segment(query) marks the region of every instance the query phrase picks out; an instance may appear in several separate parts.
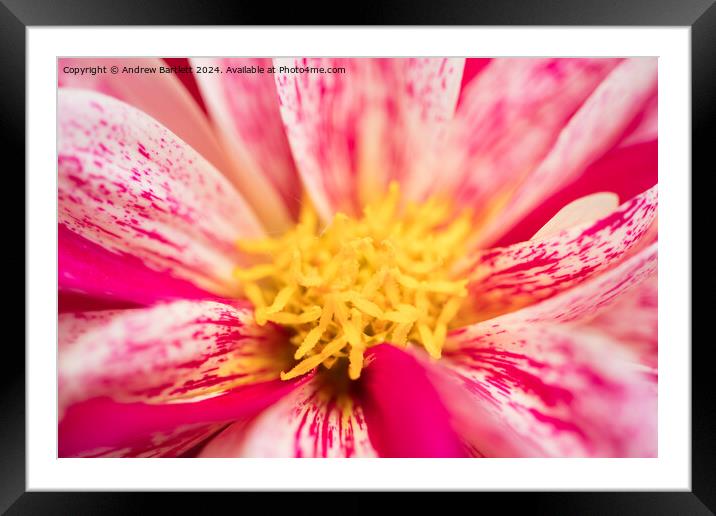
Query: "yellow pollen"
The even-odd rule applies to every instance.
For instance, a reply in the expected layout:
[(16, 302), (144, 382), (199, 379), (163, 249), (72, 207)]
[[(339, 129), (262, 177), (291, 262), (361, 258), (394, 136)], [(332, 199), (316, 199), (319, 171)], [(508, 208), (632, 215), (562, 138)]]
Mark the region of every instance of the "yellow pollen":
[(433, 358), (440, 358), (447, 333), (467, 294), (467, 280), (453, 277), (453, 267), (462, 255), (470, 226), (469, 213), (455, 217), (448, 203), (433, 198), (421, 204), (409, 203), (401, 209), (398, 184), (392, 183), (384, 199), (365, 207), (362, 218), (352, 218), (340, 212), (326, 228), (320, 229), (316, 212), (305, 202), (298, 224), (281, 237), (238, 242), (240, 250), (257, 256), (258, 265), (235, 269), (235, 276), (241, 283), (245, 296), (255, 305), (255, 320), (261, 326), (271, 321), (292, 329), (291, 341), (297, 348), (293, 357), (298, 361), (292, 369), (281, 373), (281, 378), (287, 380), (304, 374), (321, 365), (329, 369), (340, 359), (348, 360), (348, 374), (351, 379), (359, 378), (363, 365), (365, 351), (372, 346), (386, 342), (402, 347), (410, 343), (422, 345)]

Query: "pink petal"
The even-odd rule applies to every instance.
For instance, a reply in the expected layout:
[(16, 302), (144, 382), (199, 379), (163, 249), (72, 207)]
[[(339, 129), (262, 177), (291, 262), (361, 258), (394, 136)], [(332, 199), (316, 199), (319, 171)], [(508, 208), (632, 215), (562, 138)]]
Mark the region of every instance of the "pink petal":
[(453, 120), (460, 90), (465, 60), (456, 58), (412, 58), (406, 60), (405, 85), (407, 100), (405, 104), (407, 127), (403, 130), (404, 138), (409, 139), (409, 144), (407, 156), (408, 163), (398, 178), (401, 182), (403, 197), (410, 199), (423, 200), (429, 197), (436, 173), (440, 168), (448, 129)]
[(619, 143), (619, 147), (626, 147), (654, 140), (658, 138), (658, 94), (655, 93), (645, 105), (642, 111), (632, 123), (633, 127)]
[(564, 206), (542, 227), (529, 240), (542, 240), (555, 235), (562, 231), (568, 230), (585, 224), (590, 224), (594, 221), (606, 217), (617, 209), (619, 205), (618, 198), (616, 194), (609, 192), (599, 192), (582, 197)]
[(457, 58), (411, 58), (406, 60), (405, 85), (405, 91), (409, 100), (406, 106), (418, 119), (422, 120), (428, 130), (437, 131), (453, 119), (460, 89), (465, 59)]
[(455, 201), (473, 209), (480, 219), (501, 208), (506, 198), (544, 157), (569, 119), (587, 97), (617, 63), (615, 59), (536, 59), (494, 58), (463, 91), (450, 136), (438, 163), (440, 174), (434, 174), (434, 188), (453, 194)]
[(69, 293), (80, 294), (100, 300), (110, 300), (131, 302), (141, 305), (147, 305), (159, 300), (188, 299), (205, 299), (215, 297), (187, 281), (148, 268), (142, 261), (127, 253), (112, 252), (73, 232), (63, 225), (58, 226), (58, 288), (61, 293)]
[(464, 457), (462, 446), (450, 424), (450, 417), (421, 364), (412, 356), (387, 343), (371, 348), (366, 357), (367, 366), (361, 375), (361, 398), (363, 402), (371, 441), (381, 457)]
[[(405, 59), (299, 59), (275, 59), (277, 68), (276, 81), (284, 124), (302, 180), (318, 211), (327, 220), (337, 211), (357, 213), (361, 206), (383, 192), (391, 178), (409, 184), (408, 178), (422, 174), (423, 170), (412, 170), (427, 150), (426, 145), (450, 116), (456, 102), (462, 67), (462, 60), (438, 59), (423, 60)], [(346, 73), (293, 73), (293, 67), (345, 67)]]
[[(608, 338), (573, 328), (531, 324), (519, 325), (505, 324), (496, 319), (465, 328), (451, 335), (443, 354), (442, 366), (449, 368), (463, 387), (463, 396), (445, 398), (455, 414), (457, 428), (473, 447), (476, 455), (492, 456), (613, 457), (656, 457), (656, 398), (654, 389), (633, 366), (633, 356)], [(492, 439), (494, 432), (508, 437), (506, 442)]]
[(541, 161), (537, 167), (537, 160), (530, 163), (529, 176), (510, 200), (505, 209), (479, 239), (484, 246), (492, 242), (542, 201), (565, 185), (575, 180), (588, 166), (614, 147), (654, 94), (657, 87), (657, 60), (653, 58), (633, 58), (621, 62), (599, 86), (570, 120), (562, 120), (564, 127), (554, 145), (546, 156), (540, 156)]
[[(77, 58), (63, 58), (59, 60), (58, 73), (59, 87), (88, 89), (114, 97), (127, 103), (146, 113), (166, 127), (191, 146), (220, 170), (225, 170), (227, 163), (226, 158), (212, 129), (205, 115), (174, 73), (125, 73), (73, 74), (65, 72), (68, 67), (79, 68), (96, 67), (98, 63), (97, 59)], [(107, 67), (118, 66), (121, 71), (125, 67), (143, 67), (154, 68), (158, 71), (161, 66), (168, 68), (168, 64), (157, 58), (103, 58), (101, 64)]]
[(204, 159), (165, 128), (145, 114), (117, 100), (89, 91), (61, 89), (59, 93), (58, 133), (59, 173), (58, 184), (59, 222), (83, 237), (112, 252), (132, 254), (151, 268), (188, 280), (215, 293), (229, 294), (235, 291), (232, 271), (241, 259), (235, 245), (237, 238), (262, 235), (262, 229), (250, 209), (225, 178)]
[[(198, 58), (190, 60), (194, 66), (212, 70), (217, 66), (224, 73), (197, 73), (196, 77), (205, 99), (212, 119), (221, 130), (227, 152), (235, 162), (230, 178), (236, 187), (242, 192), (269, 229), (276, 230), (284, 229), (297, 217), (301, 196), (301, 187), (281, 119), (273, 74), (266, 71), (273, 64), (269, 58)], [(239, 69), (243, 67), (254, 67), (254, 73), (226, 73), (229, 67)], [(265, 72), (258, 72), (260, 66)]]
[(176, 71), (176, 76), (192, 97), (204, 114), (207, 114), (207, 109), (198, 87), (194, 72), (191, 68), (191, 61), (187, 58), (171, 58), (165, 57), (161, 59), (171, 66), (182, 69)]
[[(63, 423), (60, 427), (60, 457), (92, 457), (115, 458), (138, 457), (144, 458), (167, 457), (176, 457), (180, 456), (215, 434), (227, 425), (227, 423), (182, 425), (173, 430), (165, 432), (151, 432), (147, 438), (128, 440), (117, 439), (115, 435), (110, 434), (112, 438), (105, 437), (99, 441), (106, 443), (93, 448), (80, 446), (80, 442), (76, 444), (76, 448), (69, 447), (61, 441), (69, 441), (68, 435), (67, 424)], [(84, 422), (89, 426), (96, 424), (94, 417)], [(95, 416), (99, 418), (104, 416), (98, 410)], [(115, 428), (109, 428), (110, 433)]]
[(237, 387), (222, 395), (187, 403), (168, 403), (156, 404), (134, 403), (120, 403), (106, 397), (95, 398), (70, 406), (60, 422), (58, 432), (59, 456), (177, 456), (184, 453), (229, 423), (249, 418), (274, 403), (305, 380), (301, 379), (295, 382), (284, 382), (279, 380)]
[(592, 223), (561, 231), (554, 236), (523, 242), (504, 248), (497, 248), (479, 252), (470, 274), (471, 281), (468, 285), (472, 310), (482, 319), (517, 309), (554, 295), (586, 280), (598, 273), (618, 263), (630, 252), (642, 244), (656, 218), (657, 202), (657, 191), (656, 186), (624, 204), (607, 216)]
[(460, 88), (460, 92), (458, 100), (458, 107), (463, 101), (465, 92), (467, 88), (467, 85), (485, 69), (492, 59), (490, 58), (467, 58), (465, 61), (464, 68)]
[(136, 308), (142, 305), (134, 302), (111, 299), (98, 298), (83, 294), (64, 290), (58, 290), (58, 314), (74, 312), (108, 310), (130, 308)]
[(338, 394), (327, 386), (321, 384), (318, 377), (293, 392), (249, 422), (236, 423), (228, 428), (211, 441), (201, 452), (201, 457), (373, 457), (377, 454), (369, 439), (361, 405), (357, 399), (349, 394)]
[(542, 202), (496, 242), (494, 246), (503, 247), (528, 239), (565, 205), (581, 197), (602, 191), (614, 192), (622, 201), (629, 199), (657, 184), (658, 141), (652, 141), (613, 149), (586, 169), (576, 180)]
[(143, 309), (115, 310), (65, 314), (59, 316), (58, 330), (59, 340), (59, 402), (61, 415), (70, 405), (95, 397), (109, 396), (118, 401), (154, 403), (192, 401), (204, 397), (216, 396), (237, 386), (275, 380), (282, 369), (288, 366), (284, 359), (287, 344), (284, 333), (275, 326), (258, 327), (254, 322), (252, 310), (243, 304), (227, 304), (211, 301), (178, 301)]
[(657, 242), (637, 251), (615, 267), (555, 296), (525, 308), (503, 315), (499, 319), (505, 324), (515, 324), (553, 322), (586, 322), (613, 305), (657, 271), (658, 259)]
[(657, 275), (653, 274), (625, 295), (621, 296), (617, 302), (599, 313), (587, 326), (595, 330), (602, 331), (622, 344), (631, 348), (638, 355), (640, 362), (646, 366), (655, 374), (657, 369), (658, 347), (658, 294)]

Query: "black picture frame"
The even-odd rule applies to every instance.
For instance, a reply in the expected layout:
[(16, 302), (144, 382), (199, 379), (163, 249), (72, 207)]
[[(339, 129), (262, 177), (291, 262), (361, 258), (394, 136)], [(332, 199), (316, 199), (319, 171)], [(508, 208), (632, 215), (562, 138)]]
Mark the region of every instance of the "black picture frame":
[[(706, 289), (716, 287), (713, 273), (708, 273), (707, 265), (713, 266), (713, 257), (705, 248), (709, 233), (707, 208), (713, 200), (704, 198), (709, 192), (707, 177), (713, 186), (713, 166), (708, 153), (716, 142), (716, 5), (713, 0), (522, 0), (412, 2), (386, 1), (359, 5), (348, 19), (338, 13), (338, 4), (313, 8), (307, 4), (292, 10), (261, 2), (178, 0), (126, 0), (119, 2), (92, 0), (0, 0), (0, 61), (2, 68), (0, 104), (4, 147), (13, 150), (4, 161), (6, 175), (13, 174), (17, 180), (25, 166), (24, 153), (25, 117), (25, 31), (28, 26), (57, 25), (278, 25), (290, 24), (375, 25), (533, 25), (682, 26), (691, 28), (692, 118), (692, 175), (692, 275), (705, 272), (707, 281), (697, 281), (692, 287), (692, 490), (688, 492), (512, 493), (454, 493), (458, 506), (470, 495), (469, 507), (498, 502), (501, 510), (528, 508), (531, 512), (553, 514), (714, 514), (716, 510), (716, 426), (712, 393), (713, 361), (709, 360), (714, 341), (703, 331), (715, 302), (706, 296)], [(175, 493), (135, 493), (25, 492), (25, 356), (23, 348), (12, 338), (5, 342), (0, 394), (0, 510), (12, 514), (78, 514), (144, 512), (148, 498), (159, 498), (165, 510), (201, 508), (201, 514), (236, 504), (236, 497), (253, 506), (255, 494), (241, 493), (193, 497)], [(362, 493), (341, 494), (340, 505), (345, 508), (365, 508), (371, 504)], [(24, 252), (10, 254), (9, 271), (25, 265)], [(292, 506), (305, 506), (304, 494), (294, 493)], [(426, 497), (416, 493), (411, 498), (425, 505)], [(693, 180), (697, 178), (701, 188), (694, 188)], [(17, 295), (12, 300), (19, 307)]]

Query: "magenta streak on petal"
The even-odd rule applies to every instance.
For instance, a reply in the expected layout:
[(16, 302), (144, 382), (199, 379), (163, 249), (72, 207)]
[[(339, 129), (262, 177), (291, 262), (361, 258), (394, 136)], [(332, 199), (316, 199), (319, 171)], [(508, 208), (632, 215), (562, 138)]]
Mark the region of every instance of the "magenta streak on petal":
[(530, 172), (500, 213), (500, 217), (489, 223), (479, 238), (481, 246), (491, 245), (528, 213), (550, 196), (578, 178), (588, 166), (598, 160), (619, 143), (654, 95), (657, 87), (657, 64), (655, 58), (632, 58), (622, 61), (596, 89), (573, 116), (567, 121), (550, 151), (539, 163), (535, 163)]
[[(525, 392), (538, 396), (546, 406), (554, 406), (559, 403), (570, 404), (573, 396), (569, 391), (558, 386), (547, 384), (536, 372), (533, 374), (519, 364), (527, 364), (530, 370), (545, 371), (549, 366), (527, 356), (494, 348), (469, 348), (460, 350), (462, 360), (469, 359), (474, 365), (474, 369), (485, 371), (486, 381), (508, 396), (513, 386)], [(453, 356), (452, 352), (446, 351), (445, 358)], [(479, 342), (479, 337), (474, 341)]]
[(341, 66), (347, 68), (347, 74), (317, 74), (277, 73), (275, 78), (283, 120), (290, 145), (306, 189), (322, 218), (329, 220), (336, 211), (359, 214), (363, 203), (368, 202), (393, 180), (399, 181), (407, 190), (415, 187), (413, 182), (425, 182), (417, 169), (424, 164), (428, 149), (437, 146), (438, 135), (453, 115), (462, 73), (462, 59), (413, 58), (399, 59), (298, 59), (276, 60), (276, 66)]
[(536, 420), (552, 427), (558, 432), (571, 432), (578, 435), (582, 440), (587, 438), (585, 434), (576, 424), (551, 416), (545, 415), (538, 410), (530, 407), (529, 412), (533, 415)]
[(337, 458), (360, 457), (375, 457), (376, 453), (369, 439), (360, 400), (348, 392), (337, 392), (334, 385), (324, 379), (314, 377), (251, 420), (233, 424), (210, 442), (201, 452), (202, 457), (324, 457)]
[[(262, 235), (262, 229), (245, 202), (222, 175), (183, 141), (142, 112), (118, 101), (91, 92), (63, 89), (60, 93), (59, 113), (58, 200), (60, 222), (83, 237), (117, 254), (131, 253), (151, 268), (171, 272), (174, 276), (189, 280), (215, 293), (232, 294), (235, 289), (232, 268), (243, 259), (235, 245), (236, 238)], [(91, 108), (91, 103), (102, 106), (104, 113)]]
[(104, 447), (116, 448), (136, 445), (150, 440), (154, 434), (170, 432), (180, 426), (204, 423), (227, 423), (252, 416), (280, 399), (307, 380), (301, 379), (293, 382), (273, 381), (240, 387), (220, 396), (195, 402), (154, 404), (134, 403), (119, 403), (107, 398), (94, 398), (70, 407), (59, 425), (59, 457), (75, 456), (83, 452)]
[(463, 449), (449, 422), (449, 415), (423, 368), (414, 357), (388, 344), (382, 344), (370, 349), (365, 360), (369, 365), (363, 370), (361, 378), (361, 395), (369, 434), (372, 444), (382, 457), (464, 457)]
[[(455, 413), (463, 412), (457, 426), (474, 447), (489, 456), (512, 456), (516, 450), (523, 456), (651, 456), (655, 449), (655, 400), (652, 387), (633, 366), (634, 356), (618, 346), (617, 342), (593, 332), (583, 332), (578, 327), (532, 324), (504, 324), (506, 317), (470, 327), (458, 337), (451, 337), (447, 344), (442, 365), (453, 369), (457, 380), (473, 398), (472, 402), (457, 395), (444, 398)], [(512, 429), (513, 448), (507, 449), (492, 440), (491, 434), (500, 433), (502, 424)], [(492, 413), (493, 421), (482, 410)]]
[(450, 141), (451, 152), (446, 152), (441, 156), (439, 181), (435, 181), (435, 187), (452, 191), (456, 202), (484, 212), (475, 215), (485, 215), (496, 207), (494, 203), (516, 188), (530, 172), (548, 153), (566, 123), (618, 61), (607, 59), (533, 59), (501, 58), (492, 60), (465, 89), (456, 114)]
[[(301, 443), (302, 436), (306, 431), (313, 443), (312, 457), (327, 457), (334, 440), (334, 428), (331, 424), (331, 419), (327, 414), (332, 414), (334, 410), (339, 410), (333, 398), (330, 398), (325, 404), (322, 411), (305, 411), (302, 416), (295, 432), (295, 437), (294, 448), (296, 457), (302, 457), (303, 453)], [(342, 447), (345, 451), (345, 457), (352, 457), (355, 447), (350, 434), (343, 436)], [(317, 389), (308, 397), (305, 402), (308, 406), (315, 404), (318, 406), (322, 406), (319, 396), (319, 392)], [(338, 424), (341, 425), (341, 419), (338, 417)], [(310, 424), (308, 420), (311, 416)], [(341, 434), (339, 426), (339, 434)]]
[(478, 252), (469, 287), (473, 309), (475, 313), (493, 315), (516, 309), (542, 299), (547, 298), (590, 278), (596, 273), (614, 266), (646, 242), (656, 217), (657, 201), (657, 192), (656, 186), (625, 203), (608, 215), (590, 224), (584, 224), (545, 238), (518, 243), (508, 247)]
[(81, 293), (95, 298), (130, 302), (145, 305), (161, 300), (184, 299), (216, 299), (216, 296), (205, 291), (187, 281), (173, 276), (167, 272), (162, 272), (148, 268), (140, 259), (125, 253), (113, 252), (84, 238), (61, 224), (58, 227), (58, 287), (61, 292)]

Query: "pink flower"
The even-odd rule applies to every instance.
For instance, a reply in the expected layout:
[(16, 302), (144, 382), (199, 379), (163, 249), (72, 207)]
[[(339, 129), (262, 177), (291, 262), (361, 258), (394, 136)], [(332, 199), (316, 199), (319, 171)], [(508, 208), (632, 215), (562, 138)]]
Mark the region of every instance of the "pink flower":
[[(59, 452), (61, 456), (586, 456), (646, 457), (656, 455), (656, 272), (657, 268), (656, 113), (656, 59), (411, 59), (193, 59), (206, 112), (171, 73), (73, 74), (71, 70), (97, 64), (95, 60), (61, 60), (58, 106), (59, 228)], [(102, 64), (133, 68), (168, 66), (159, 59), (120, 59)]]

